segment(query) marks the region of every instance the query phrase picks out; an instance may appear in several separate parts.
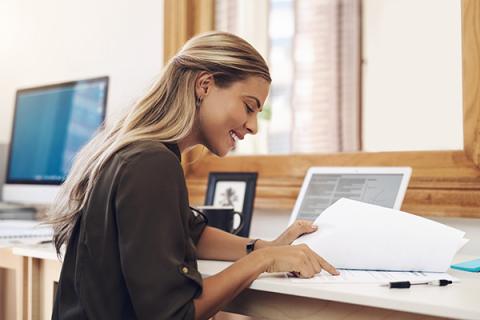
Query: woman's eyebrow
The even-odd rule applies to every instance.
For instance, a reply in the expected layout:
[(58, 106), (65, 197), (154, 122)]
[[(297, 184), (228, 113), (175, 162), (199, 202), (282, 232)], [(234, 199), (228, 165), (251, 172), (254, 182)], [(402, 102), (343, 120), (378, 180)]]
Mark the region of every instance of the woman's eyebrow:
[(260, 108), (261, 110), (261, 105), (259, 99), (254, 96), (253, 96), (248, 95), (244, 97), (250, 98), (254, 100), (255, 100), (255, 101), (257, 105), (258, 110), (261, 111)]

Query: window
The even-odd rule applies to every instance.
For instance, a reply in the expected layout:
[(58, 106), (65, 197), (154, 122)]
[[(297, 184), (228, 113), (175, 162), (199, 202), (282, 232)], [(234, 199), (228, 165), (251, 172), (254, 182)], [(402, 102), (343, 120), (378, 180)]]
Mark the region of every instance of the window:
[(247, 138), (233, 154), (321, 153), (326, 152), (355, 151), (360, 149), (360, 34), (360, 0), (264, 0), (250, 1), (228, 0), (216, 0), (215, 26), (217, 30), (232, 32), (241, 36), (254, 45), (268, 60), (273, 80), (270, 95), (259, 120), (259, 132), (257, 136)]

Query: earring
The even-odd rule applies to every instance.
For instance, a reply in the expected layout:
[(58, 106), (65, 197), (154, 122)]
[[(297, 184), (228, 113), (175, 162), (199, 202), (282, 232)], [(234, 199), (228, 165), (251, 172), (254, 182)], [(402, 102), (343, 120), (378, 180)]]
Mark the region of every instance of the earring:
[(199, 108), (201, 104), (202, 100), (200, 97), (196, 97), (195, 102), (196, 109), (197, 108)]

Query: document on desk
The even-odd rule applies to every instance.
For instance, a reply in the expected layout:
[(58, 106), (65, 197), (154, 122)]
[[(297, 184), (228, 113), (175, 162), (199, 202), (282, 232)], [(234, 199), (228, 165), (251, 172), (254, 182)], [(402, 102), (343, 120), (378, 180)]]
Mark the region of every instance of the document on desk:
[(299, 244), (304, 243), (336, 267), (342, 269), (369, 270), (402, 271), (446, 272), (450, 265), (455, 254), (468, 240), (463, 238), (465, 233), (459, 230), (428, 219), (401, 211), (348, 199), (342, 198), (322, 212), (314, 222), (319, 227), (315, 233), (303, 235), (292, 244)]
[(41, 225), (38, 221), (26, 220), (4, 220), (0, 222), (0, 245), (34, 244), (43, 241), (51, 240), (53, 236), (53, 230), (51, 226), (45, 225)]
[(339, 270), (340, 275), (336, 276), (329, 275), (325, 270), (311, 278), (306, 279), (304, 278), (290, 277), (292, 282), (302, 284), (310, 284), (314, 283), (323, 284), (386, 284), (390, 282), (403, 281), (409, 281), (412, 283), (420, 283), (443, 279), (452, 281), (457, 283), (458, 279), (453, 277), (446, 273), (410, 272), (371, 271), (357, 270), (343, 270)]

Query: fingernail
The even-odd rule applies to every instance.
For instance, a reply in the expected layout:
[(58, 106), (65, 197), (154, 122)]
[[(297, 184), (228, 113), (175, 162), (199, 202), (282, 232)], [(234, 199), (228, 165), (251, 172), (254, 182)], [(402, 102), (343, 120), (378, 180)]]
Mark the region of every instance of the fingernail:
[(318, 226), (313, 224), (312, 226), (311, 224), (312, 229), (317, 229), (318, 227)]

